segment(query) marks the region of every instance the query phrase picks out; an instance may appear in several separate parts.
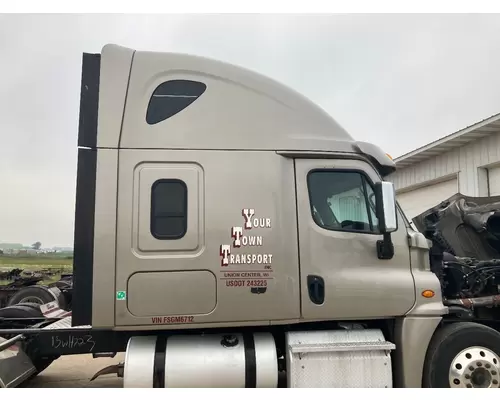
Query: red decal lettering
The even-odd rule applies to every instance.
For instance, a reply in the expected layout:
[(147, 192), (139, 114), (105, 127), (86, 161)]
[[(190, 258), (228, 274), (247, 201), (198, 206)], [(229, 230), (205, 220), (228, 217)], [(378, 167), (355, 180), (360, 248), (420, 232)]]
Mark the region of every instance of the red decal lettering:
[(231, 287), (239, 287), (244, 286), (244, 281), (242, 280), (226, 280), (226, 286)]
[(274, 279), (272, 278), (265, 278), (267, 279), (255, 280), (243, 280), (245, 279), (231, 280), (232, 279), (225, 280), (225, 283), (226, 287), (242, 287), (246, 286), (255, 287), (267, 287), (267, 280), (270, 279)]
[(229, 260), (228, 256), (230, 255), (230, 245), (221, 245), (220, 248), (221, 264), (222, 268), (224, 266), (228, 266), (229, 264)]
[(190, 323), (194, 322), (194, 317), (192, 316), (165, 316), (161, 317), (152, 317), (152, 324), (179, 324)]
[(231, 236), (234, 240), (233, 245), (233, 247), (237, 248), (241, 247), (241, 238), (243, 233), (243, 229), (240, 227), (233, 227), (231, 231)]
[(247, 281), (246, 280), (247, 284), (246, 286), (257, 287), (267, 287), (267, 280), (249, 280), (251, 281)]
[(242, 212), (245, 222), (245, 229), (250, 229), (252, 228), (252, 224), (251, 219), (255, 213), (255, 210), (253, 209), (243, 209)]

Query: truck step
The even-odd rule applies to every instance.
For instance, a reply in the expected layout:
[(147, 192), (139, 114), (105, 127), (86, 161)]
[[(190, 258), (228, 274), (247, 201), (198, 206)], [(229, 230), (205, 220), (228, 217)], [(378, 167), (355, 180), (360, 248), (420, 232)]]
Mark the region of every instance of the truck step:
[(315, 331), (291, 332), (286, 333), (287, 355), (287, 377), (288, 387), (311, 388), (329, 388), (333, 387), (364, 388), (387, 388), (392, 387), (392, 368), (390, 352), (396, 348), (394, 344), (385, 340), (382, 331), (375, 329), (357, 329), (351, 330)]

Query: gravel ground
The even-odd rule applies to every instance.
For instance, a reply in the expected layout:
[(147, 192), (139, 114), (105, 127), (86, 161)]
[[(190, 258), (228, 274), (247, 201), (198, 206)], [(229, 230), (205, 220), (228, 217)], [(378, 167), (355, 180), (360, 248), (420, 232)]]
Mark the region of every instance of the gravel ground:
[[(40, 388), (123, 388), (123, 380), (115, 375), (103, 375), (91, 382), (90, 378), (101, 369), (107, 366), (123, 362), (125, 353), (119, 353), (113, 358), (101, 358), (95, 359), (90, 355), (80, 355), (64, 356), (55, 361), (45, 370), (40, 374), (29, 381), (24, 383), (21, 387)], [(285, 375), (281, 374), (279, 387), (286, 387)]]
[(124, 360), (124, 353), (120, 353), (113, 358), (99, 358), (95, 359), (90, 355), (81, 355), (63, 356), (56, 360), (45, 370), (40, 374), (29, 381), (24, 383), (21, 387), (42, 388), (80, 388), (84, 387), (101, 388), (122, 388), (122, 378), (119, 378), (115, 375), (102, 375), (90, 383), (90, 378), (99, 370), (107, 366), (116, 364)]

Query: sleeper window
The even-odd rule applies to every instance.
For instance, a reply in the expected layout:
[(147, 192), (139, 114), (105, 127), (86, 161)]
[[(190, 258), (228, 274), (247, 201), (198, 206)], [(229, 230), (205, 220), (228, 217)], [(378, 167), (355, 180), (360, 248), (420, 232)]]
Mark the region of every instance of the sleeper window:
[(322, 170), (310, 172), (308, 176), (308, 187), (312, 214), (316, 223), (323, 228), (331, 230), (352, 231), (371, 233), (378, 233), (378, 220), (376, 216), (375, 194), (370, 183), (362, 173), (354, 171), (334, 171)]
[(154, 91), (149, 102), (146, 115), (146, 122), (151, 125), (161, 122), (177, 114), (189, 106), (199, 98), (206, 91), (206, 86), (204, 83), (190, 80), (173, 80), (162, 83)]
[(161, 240), (176, 239), (180, 239), (186, 234), (187, 228), (187, 186), (183, 181), (175, 179), (157, 180), (152, 186), (151, 199), (151, 234), (156, 238)]

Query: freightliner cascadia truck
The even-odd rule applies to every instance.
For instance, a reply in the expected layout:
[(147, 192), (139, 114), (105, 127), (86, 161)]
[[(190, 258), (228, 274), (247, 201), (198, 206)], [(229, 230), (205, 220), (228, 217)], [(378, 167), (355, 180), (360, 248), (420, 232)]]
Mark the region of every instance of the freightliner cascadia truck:
[[(123, 377), (123, 387), (365, 387), (498, 388), (500, 380), (500, 339), (496, 306), (498, 291), (493, 263), (460, 256), (434, 237), (432, 230), (445, 210), (463, 203), (449, 202), (428, 214), (419, 231), (413, 229), (397, 203), (394, 186), (385, 178), (395, 170), (394, 161), (375, 145), (357, 141), (318, 106), (281, 84), (246, 69), (205, 58), (182, 54), (140, 51), (107, 44), (100, 54), (83, 54), (79, 131), (74, 252), (74, 290), (71, 316), (56, 318), (11, 318), (9, 327), (1, 330), (1, 349), (14, 355), (0, 362), (0, 377), (4, 387), (15, 386), (41, 371), (60, 355), (86, 353), (99, 357), (125, 352), (125, 361), (106, 369)], [(491, 226), (497, 216), (493, 210), (481, 220)]]

